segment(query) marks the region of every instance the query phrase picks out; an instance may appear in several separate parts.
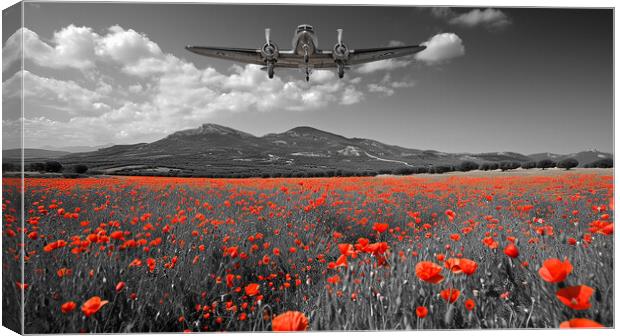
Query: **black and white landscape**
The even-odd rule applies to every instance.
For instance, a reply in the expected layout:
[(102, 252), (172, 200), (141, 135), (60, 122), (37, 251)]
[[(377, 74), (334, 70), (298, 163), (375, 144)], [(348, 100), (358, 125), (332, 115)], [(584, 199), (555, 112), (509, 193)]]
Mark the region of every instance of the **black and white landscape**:
[[(415, 172), (421, 167), (453, 167), (457, 169), (464, 162), (470, 161), (481, 165), (487, 163), (516, 162), (520, 164), (545, 160), (558, 162), (568, 158), (575, 158), (581, 167), (605, 159), (613, 159), (613, 154), (590, 150), (567, 154), (541, 153), (528, 155), (512, 152), (464, 153), (449, 153), (433, 150), (411, 149), (362, 138), (349, 138), (310, 127), (297, 127), (281, 133), (271, 133), (261, 137), (216, 124), (204, 124), (199, 127), (176, 132), (154, 142), (111, 146), (88, 152), (73, 153), (35, 149), (24, 149), (26, 163), (40, 162), (51, 159), (57, 160), (64, 165), (86, 165), (92, 171), (104, 174), (199, 176), (229, 176), (238, 177), (261, 176), (305, 176), (312, 174), (319, 176), (333, 175), (338, 171), (337, 175), (407, 173)], [(3, 154), (6, 159), (19, 158), (20, 150), (6, 150)]]

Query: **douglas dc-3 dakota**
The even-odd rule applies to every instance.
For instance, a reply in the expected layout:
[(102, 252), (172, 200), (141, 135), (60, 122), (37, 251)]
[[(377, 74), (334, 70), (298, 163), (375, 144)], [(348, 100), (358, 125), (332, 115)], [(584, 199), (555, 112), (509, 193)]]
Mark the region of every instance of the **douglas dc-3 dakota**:
[(201, 55), (245, 63), (263, 65), (262, 69), (266, 71), (269, 78), (273, 78), (275, 68), (296, 68), (305, 70), (306, 81), (309, 81), (312, 69), (321, 69), (336, 68), (339, 78), (343, 77), (345, 71), (349, 66), (409, 55), (417, 53), (425, 49), (424, 45), (417, 45), (386, 47), (363, 49), (349, 49), (342, 40), (343, 30), (337, 29), (337, 42), (331, 50), (322, 50), (318, 48), (317, 36), (312, 26), (305, 24), (298, 26), (293, 37), (293, 50), (279, 50), (277, 46), (270, 38), (270, 28), (265, 28), (265, 43), (261, 49), (187, 46), (188, 50)]

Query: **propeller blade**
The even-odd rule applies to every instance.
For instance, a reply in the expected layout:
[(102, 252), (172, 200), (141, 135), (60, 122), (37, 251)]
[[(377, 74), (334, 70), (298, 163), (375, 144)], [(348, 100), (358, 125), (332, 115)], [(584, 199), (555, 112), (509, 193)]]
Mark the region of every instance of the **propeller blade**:
[(337, 38), (339, 46), (340, 44), (341, 46), (342, 42), (343, 29), (337, 29), (338, 36)]
[(269, 44), (270, 42), (270, 28), (265, 28), (265, 35), (266, 43)]

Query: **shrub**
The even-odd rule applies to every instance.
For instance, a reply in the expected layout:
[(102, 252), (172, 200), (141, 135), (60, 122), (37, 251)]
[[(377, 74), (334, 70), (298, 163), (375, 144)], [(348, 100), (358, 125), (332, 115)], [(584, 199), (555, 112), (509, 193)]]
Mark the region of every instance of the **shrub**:
[(57, 173), (61, 171), (63, 167), (61, 163), (57, 161), (49, 161), (45, 162), (45, 170), (46, 172), (50, 172)]
[(452, 167), (451, 166), (443, 165), (439, 165), (441, 166), (436, 166), (432, 168), (432, 172), (437, 174), (441, 174), (446, 173), (452, 171)]
[(413, 168), (415, 174), (421, 174), (428, 173), (429, 171), (428, 167), (422, 166), (418, 166)]
[(32, 171), (41, 172), (45, 172), (45, 165), (44, 163), (36, 162), (37, 163), (33, 163), (29, 164), (27, 170)]
[(603, 159), (597, 160), (587, 165), (586, 166), (586, 167), (591, 168), (613, 168), (614, 166), (613, 159), (607, 158)]
[(516, 169), (520, 167), (521, 165), (519, 162), (515, 161), (503, 161), (499, 163), (499, 168), (503, 171)]
[(88, 171), (88, 167), (86, 165), (82, 164), (78, 164), (73, 167), (74, 172), (78, 174), (83, 174), (87, 172)]
[(537, 168), (545, 169), (547, 168), (551, 168), (556, 166), (556, 163), (553, 161), (548, 159), (544, 159), (537, 162)]
[(577, 167), (579, 163), (576, 159), (572, 158), (567, 158), (558, 162), (557, 167), (559, 168), (563, 168), (567, 170), (569, 170), (572, 168)]
[(475, 162), (471, 161), (464, 161), (458, 166), (457, 170), (464, 172), (465, 172), (478, 169), (479, 168), (479, 164)]
[(524, 169), (529, 169), (536, 168), (537, 164), (535, 161), (529, 161), (522, 163), (521, 167)]
[(399, 168), (394, 171), (394, 174), (399, 175), (410, 175), (414, 173), (415, 172), (413, 168), (409, 167), (401, 167), (403, 168)]
[(5, 172), (20, 171), (20, 165), (18, 165), (11, 163), (3, 163), (2, 166), (2, 171)]

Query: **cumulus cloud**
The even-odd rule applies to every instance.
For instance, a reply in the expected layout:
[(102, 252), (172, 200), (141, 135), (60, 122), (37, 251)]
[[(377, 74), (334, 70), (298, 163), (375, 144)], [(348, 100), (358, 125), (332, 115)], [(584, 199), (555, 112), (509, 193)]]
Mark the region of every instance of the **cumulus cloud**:
[[(361, 74), (369, 74), (382, 71), (387, 72), (406, 67), (416, 61), (421, 61), (430, 65), (440, 63), (456, 57), (464, 55), (465, 49), (463, 42), (459, 36), (453, 33), (442, 33), (432, 37), (427, 41), (420, 43), (428, 48), (411, 56), (382, 60), (363, 64), (355, 68), (355, 71)], [(397, 41), (390, 41), (390, 46), (395, 46), (404, 45), (404, 43)], [(372, 87), (371, 92), (380, 92), (377, 87), (372, 86), (368, 86), (369, 90)], [(405, 85), (399, 87), (409, 87)]]
[(416, 82), (412, 81), (396, 81), (389, 84), (394, 88), (409, 88), (414, 86)]
[(54, 33), (52, 39), (54, 47), (42, 41), (36, 33), (26, 28), (21, 28), (8, 39), (3, 49), (3, 71), (12, 63), (19, 60), (21, 52), (20, 48), (21, 44), (20, 40), (23, 35), (23, 47), (24, 57), (28, 58), (38, 65), (53, 68), (70, 68), (86, 69), (93, 66), (93, 56), (95, 40), (98, 35), (92, 32), (91, 28), (70, 25)]
[(423, 43), (427, 48), (421, 52), (415, 55), (415, 58), (428, 64), (434, 64), (439, 63), (458, 57), (465, 55), (465, 49), (463, 42), (459, 36), (453, 33), (442, 33), (434, 36), (427, 41)]
[(393, 81), (391, 73), (386, 73), (383, 77), (380, 82), (376, 83), (371, 83), (367, 85), (368, 92), (378, 93), (385, 96), (390, 96), (394, 95), (396, 91), (395, 89), (399, 89), (413, 87), (415, 83), (411, 80), (407, 80)]
[[(27, 71), (19, 71), (8, 79), (2, 84), (4, 99), (20, 99), (22, 92), (25, 101), (24, 106), (27, 115), (41, 115), (40, 108), (44, 108), (46, 112), (57, 119), (67, 119), (73, 116), (80, 115), (98, 116), (110, 111), (111, 107), (104, 101), (104, 97), (97, 92), (82, 87), (73, 81), (63, 81), (55, 79), (38, 76)], [(21, 91), (22, 79), (23, 81), (23, 92)]]
[(455, 14), (453, 10), (449, 7), (434, 7), (430, 9), (432, 15), (437, 18), (444, 18), (442, 19), (449, 18), (455, 16)]
[(344, 105), (350, 105), (355, 104), (363, 100), (363, 94), (352, 86), (348, 86), (345, 90), (340, 103)]
[(456, 16), (449, 20), (449, 24), (459, 25), (469, 27), (473, 27), (481, 25), (491, 29), (498, 29), (503, 28), (510, 24), (511, 22), (507, 15), (500, 10), (489, 8), (484, 10), (476, 9), (466, 13)]
[(2, 66), (3, 72), (7, 70), (10, 65), (18, 61), (22, 52), (22, 46), (21, 42), (22, 38), (23, 30), (20, 28), (12, 35), (7, 39), (3, 47), (2, 52)]
[(372, 84), (368, 84), (368, 88), (369, 92), (374, 92), (381, 93), (387, 96), (391, 96), (395, 93), (394, 89), (391, 88), (380, 84), (370, 83)]
[(148, 37), (131, 29), (126, 30), (116, 24), (108, 29), (108, 34), (98, 38), (95, 52), (97, 56), (104, 58), (108, 58), (122, 64), (134, 64), (145, 59), (149, 59), (154, 58), (158, 59), (164, 57), (163, 53), (157, 44), (148, 39)]
[(459, 14), (448, 7), (436, 7), (431, 9), (431, 13), (434, 17), (447, 20), (449, 24), (465, 27), (474, 27), (481, 26), (491, 30), (498, 30), (504, 28), (512, 23), (509, 17), (502, 11), (498, 9), (488, 8), (483, 10), (479, 9), (474, 9), (468, 12)]
[(356, 68), (356, 72), (363, 74), (367, 74), (380, 71), (389, 71), (405, 67), (412, 63), (412, 60), (409, 58), (402, 58), (398, 59), (389, 59), (377, 61), (363, 64)]

